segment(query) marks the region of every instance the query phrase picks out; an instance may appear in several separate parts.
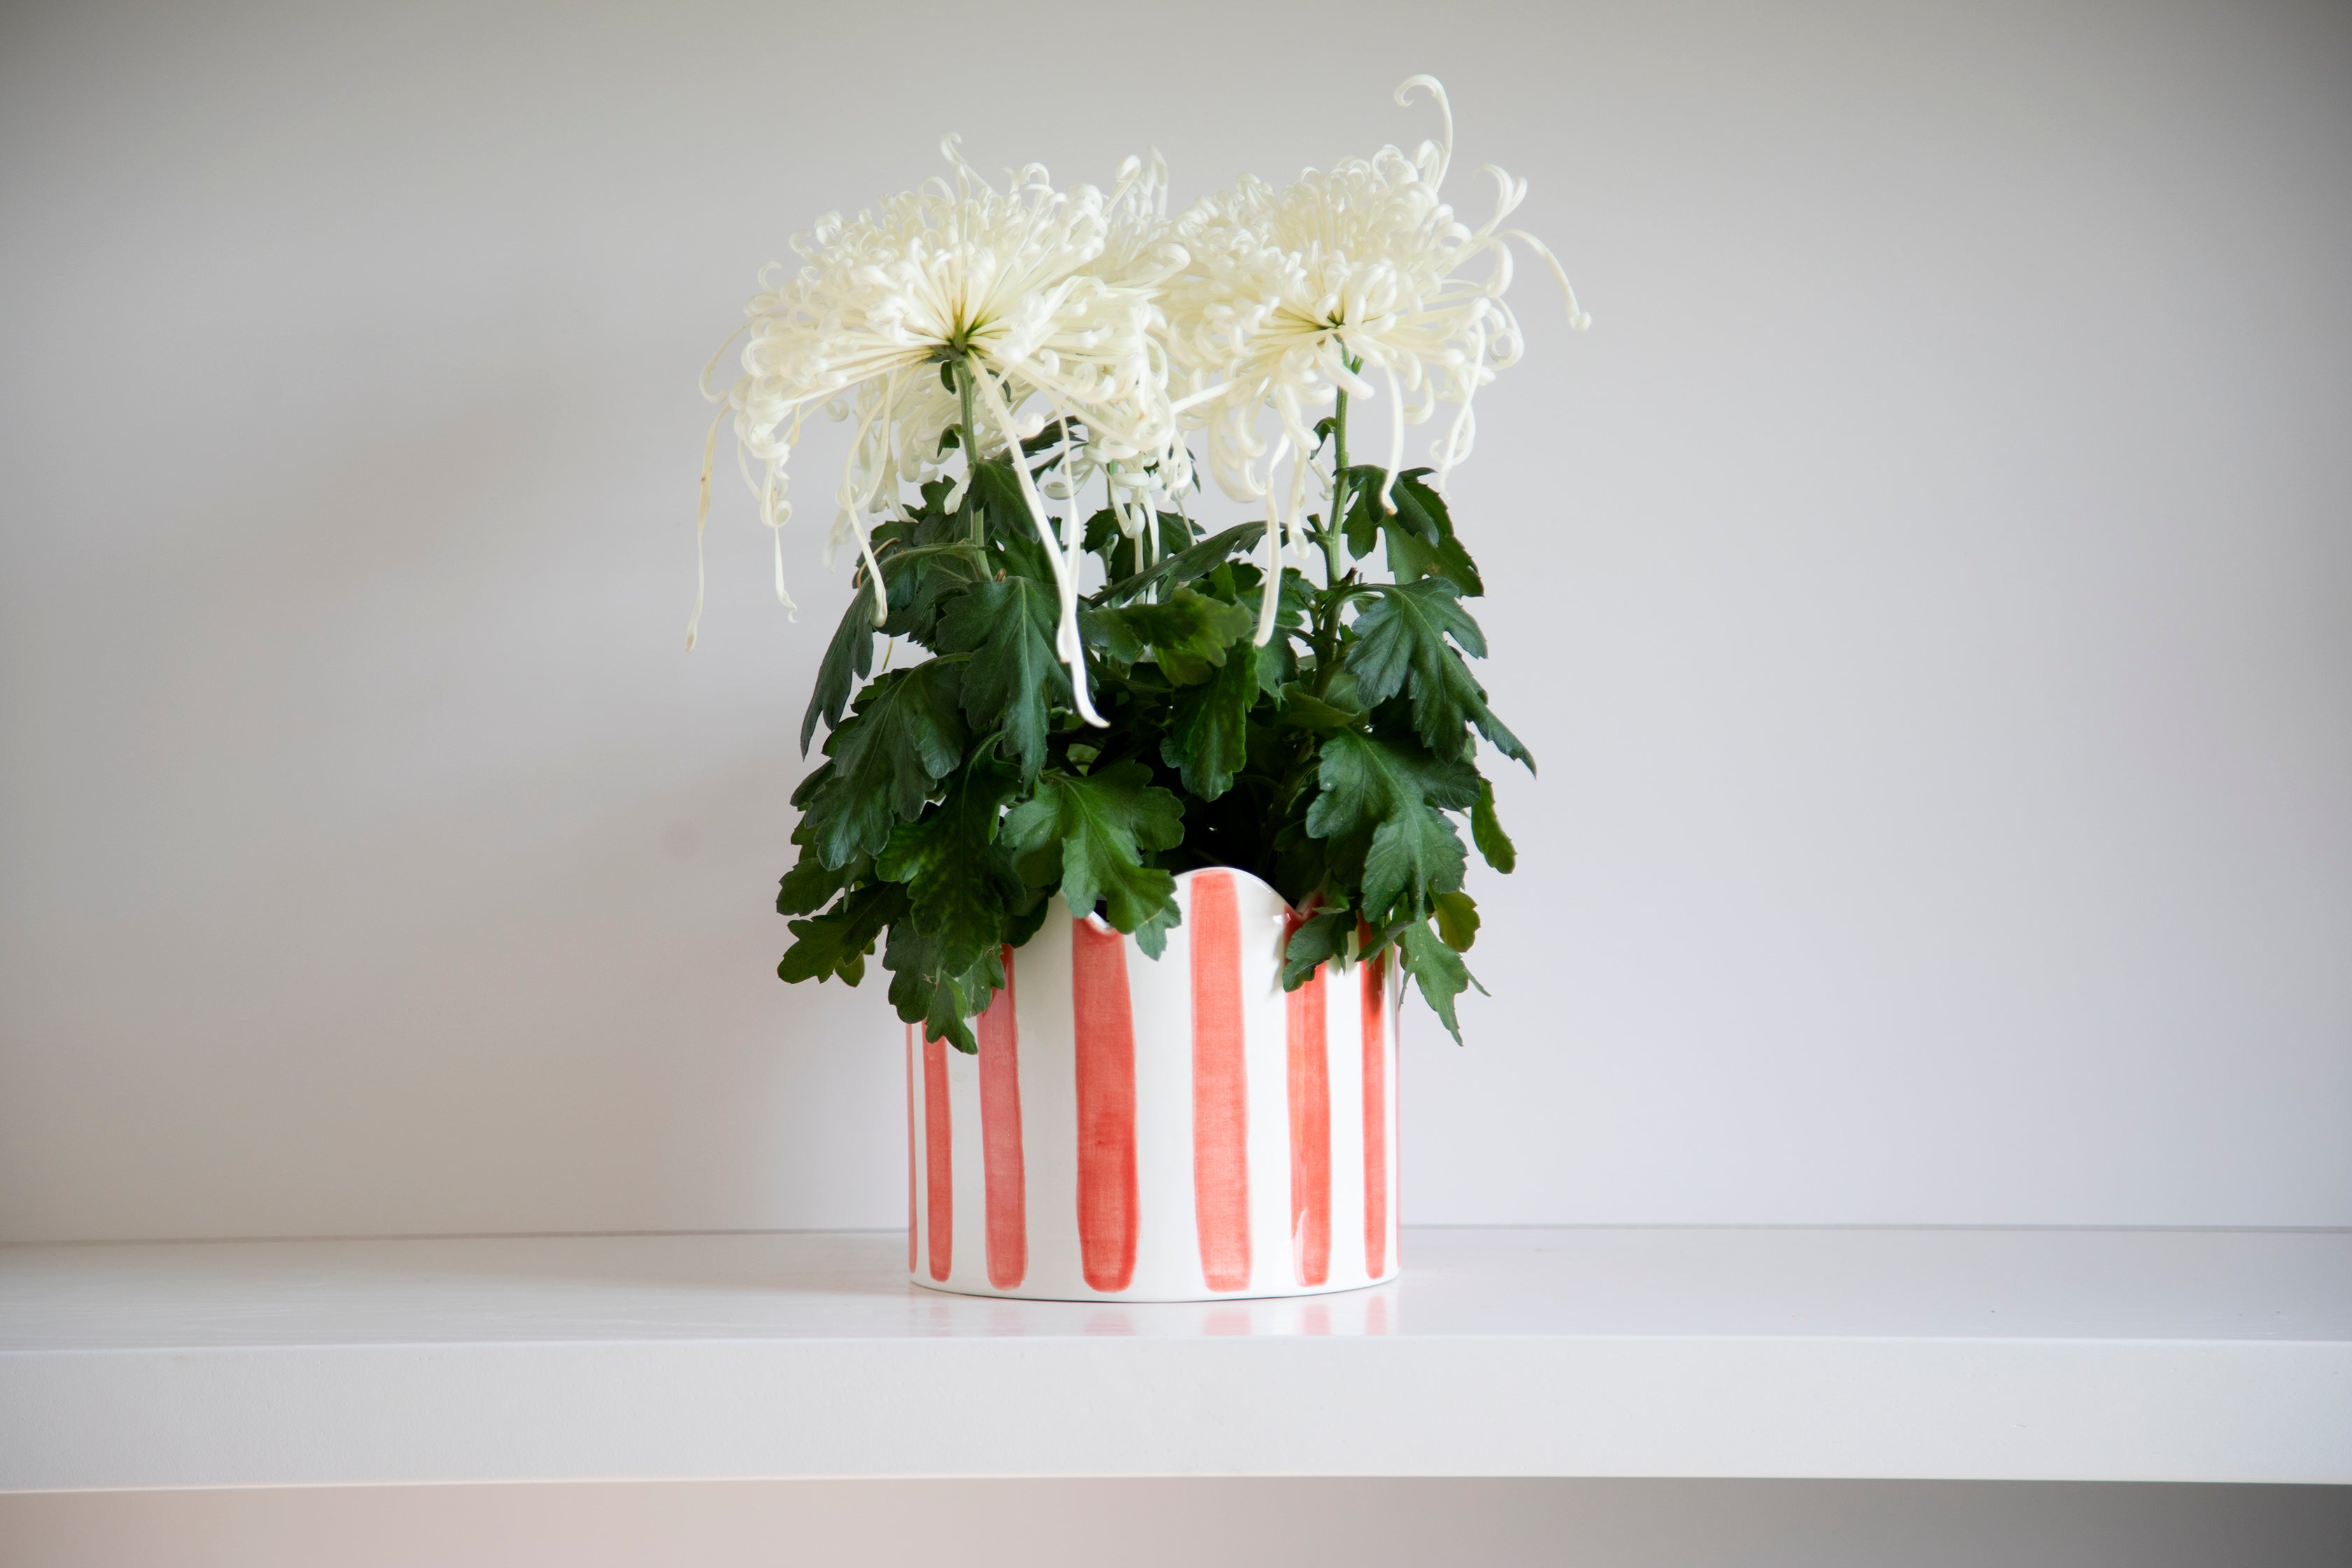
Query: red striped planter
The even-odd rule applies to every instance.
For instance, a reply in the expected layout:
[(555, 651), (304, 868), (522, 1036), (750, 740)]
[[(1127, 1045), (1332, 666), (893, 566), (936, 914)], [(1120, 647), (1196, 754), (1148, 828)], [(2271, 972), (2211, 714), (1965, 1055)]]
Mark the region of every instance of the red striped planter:
[(1305, 1294), (1357, 1288), (1392, 1278), (1398, 1270), (1394, 1092), (1399, 990), (1387, 963), (1325, 970), (1296, 993), (1279, 988), (1280, 952), (1296, 917), (1272, 888), (1246, 872), (1213, 868), (1177, 879), (1183, 920), (1157, 962), (1096, 920), (1055, 915), (1025, 946), (1007, 952), (1008, 984), (977, 1024), (977, 1058), (908, 1031), (909, 1275), (918, 1284), (972, 1294), (1073, 1300), (1184, 1300)]

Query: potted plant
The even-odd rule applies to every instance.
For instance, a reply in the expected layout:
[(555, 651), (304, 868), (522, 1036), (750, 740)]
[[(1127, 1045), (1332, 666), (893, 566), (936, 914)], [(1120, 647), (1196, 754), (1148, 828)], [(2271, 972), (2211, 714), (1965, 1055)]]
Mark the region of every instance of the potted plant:
[[(763, 273), (736, 379), (705, 445), (703, 521), (719, 426), (731, 414), (763, 522), (787, 521), (786, 460), (805, 418), (821, 409), (852, 425), (831, 543), (856, 550), (851, 598), (825, 652), (800, 732), (824, 758), (795, 791), (797, 858), (776, 900), (793, 936), (779, 976), (860, 983), (877, 947), (908, 1039), (910, 1273), (919, 1283), (989, 1294), (1153, 1300), (1298, 1293), (1376, 1283), (1397, 1268), (1393, 1093), (1397, 1010), (1405, 976), (1451, 1033), (1478, 921), (1459, 824), (1494, 870), (1515, 864), (1476, 748), (1535, 766), (1465, 661), (1487, 650), (1467, 603), (1486, 591), (1444, 499), (1445, 476), (1471, 449), (1474, 394), (1521, 352), (1506, 293), (1516, 242), (1560, 268), (1525, 231), (1501, 227), (1526, 188), (1497, 170), (1495, 214), (1474, 229), (1440, 200), (1453, 135), (1443, 89), (1420, 77), (1444, 121), (1444, 140), (1340, 163), (1279, 190), (1251, 178), (1171, 220), (1162, 166), (1129, 159), (1109, 191), (1057, 188), (1033, 164), (999, 189), (945, 146), (955, 174), (849, 220), (829, 216), (793, 243), (803, 266)], [(1404, 467), (1405, 426), (1443, 412), (1427, 466)], [(1195, 465), (1251, 515), (1211, 527)]]

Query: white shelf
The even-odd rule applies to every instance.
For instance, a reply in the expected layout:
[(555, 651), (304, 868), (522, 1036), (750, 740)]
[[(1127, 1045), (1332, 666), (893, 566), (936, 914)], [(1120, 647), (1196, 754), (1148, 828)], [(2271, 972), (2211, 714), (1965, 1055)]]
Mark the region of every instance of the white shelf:
[(1409, 1231), (1403, 1280), (1345, 1296), (1199, 1306), (1111, 1306), (970, 1300), (908, 1287), (900, 1235), (800, 1234), (0, 1247), (0, 1489), (733, 1477), (1378, 1474), (2352, 1481), (2352, 1235), (2290, 1232), (1517, 1228)]

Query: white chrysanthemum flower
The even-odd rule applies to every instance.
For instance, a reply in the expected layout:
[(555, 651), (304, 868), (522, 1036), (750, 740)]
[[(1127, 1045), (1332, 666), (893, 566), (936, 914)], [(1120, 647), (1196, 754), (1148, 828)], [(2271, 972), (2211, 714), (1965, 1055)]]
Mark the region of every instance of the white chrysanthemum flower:
[[(793, 242), (804, 265), (789, 279), (772, 265), (750, 304), (742, 375), (723, 396), (734, 414), (740, 460), (771, 530), (789, 520), (785, 466), (803, 423), (814, 409), (854, 422), (834, 542), (856, 539), (881, 620), (887, 604), (868, 535), (875, 520), (897, 500), (896, 484), (936, 470), (940, 435), (963, 416), (961, 395), (941, 380), (944, 363), (969, 370), (986, 452), (1002, 452), (1053, 424), (1081, 426), (1086, 464), (1104, 472), (1189, 474), (1189, 461), (1168, 394), (1169, 371), (1155, 290), (1185, 259), (1168, 240), (1160, 169), (1130, 160), (1109, 197), (1089, 185), (1056, 191), (1042, 166), (1026, 166), (1001, 192), (962, 162), (951, 136), (943, 145), (956, 173), (846, 221), (833, 214)], [(1057, 651), (1071, 668), (1079, 710), (1093, 722), (1076, 623), (1078, 541), (1055, 536), (1025, 462), (1013, 465), (1061, 591)], [(706, 450), (698, 538), (707, 517), (717, 421)], [(778, 594), (786, 605), (780, 539), (776, 550)]]
[[(1120, 168), (1106, 206), (1105, 249), (1092, 269), (1108, 281), (1148, 291), (1155, 299), (1149, 345), (1161, 386), (1168, 385), (1171, 374), (1167, 353), (1168, 322), (1156, 302), (1160, 288), (1184, 267), (1187, 258), (1167, 213), (1167, 168), (1156, 152), (1149, 163), (1130, 157)], [(1086, 443), (1069, 451), (1046, 492), (1073, 501), (1096, 479), (1104, 483), (1107, 506), (1126, 537), (1145, 539), (1148, 561), (1158, 559), (1158, 531), (1150, 525), (1156, 511), (1173, 505), (1192, 481), (1192, 455), (1180, 436), (1142, 460)]]
[[(1393, 479), (1402, 464), (1405, 426), (1427, 421), (1441, 402), (1457, 406), (1431, 450), (1439, 485), (1473, 446), (1475, 393), (1521, 354), (1521, 331), (1503, 297), (1512, 279), (1511, 239), (1525, 243), (1552, 268), (1577, 328), (1588, 324), (1555, 258), (1527, 231), (1500, 226), (1524, 198), (1527, 185), (1489, 164), (1498, 192), (1495, 213), (1473, 230), (1439, 196), (1452, 154), (1453, 120), (1442, 85), (1418, 75), (1397, 89), (1400, 106), (1425, 86), (1440, 108), (1444, 138), (1409, 157), (1394, 146), (1305, 175), (1281, 192), (1253, 177), (1197, 205), (1176, 226), (1191, 265), (1165, 292), (1176, 363), (1196, 391), (1178, 403), (1206, 428), (1209, 467), (1229, 496), (1266, 507), (1269, 571), (1256, 640), (1264, 644), (1272, 633), (1279, 575), (1278, 532), (1301, 551), (1316, 408), (1336, 396), (1388, 398), (1391, 443), (1380, 502), (1391, 512)], [(1486, 277), (1461, 277), (1461, 268), (1484, 257), (1492, 264)]]

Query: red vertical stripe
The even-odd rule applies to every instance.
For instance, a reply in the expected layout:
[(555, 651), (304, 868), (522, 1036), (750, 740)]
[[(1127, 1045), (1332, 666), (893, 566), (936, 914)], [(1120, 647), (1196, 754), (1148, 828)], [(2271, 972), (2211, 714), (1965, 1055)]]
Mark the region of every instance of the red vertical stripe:
[(1330, 1240), (1329, 1085), (1326, 1011), (1327, 966), (1287, 996), (1287, 1026), (1293, 1251), (1297, 1280), (1301, 1285), (1321, 1285), (1328, 1279)]
[(1126, 967), (1127, 938), (1081, 919), (1073, 921), (1072, 952), (1075, 1031), (1078, 1179), (1076, 1203), (1084, 1278), (1090, 1288), (1105, 1291), (1124, 1290), (1131, 1280), (1137, 1258), (1139, 1195), (1138, 1192), (1133, 1020)]
[(925, 1173), (929, 1271), (934, 1281), (944, 1281), (950, 1272), (952, 1258), (953, 1205), (951, 1162), (951, 1127), (945, 1054), (950, 1047), (940, 1039), (926, 1039), (924, 1046), (924, 1101), (927, 1139)]
[(1385, 1272), (1387, 1264), (1389, 1173), (1385, 1009), (1386, 954), (1360, 965), (1365, 1245), (1368, 1274), (1376, 1279)]
[(1204, 1282), (1213, 1290), (1236, 1290), (1248, 1287), (1252, 1262), (1248, 1215), (1247, 1110), (1243, 1001), (1240, 971), (1240, 924), (1234, 884), (1230, 874), (1205, 871), (1193, 876), (1188, 923), (1192, 935), (1194, 1173), (1198, 1242)]
[(917, 1139), (915, 1121), (913, 1071), (915, 1043), (913, 1026), (908, 1024), (906, 1028), (907, 1130), (908, 1166), (908, 1268), (910, 1276), (917, 1268)]
[(980, 1092), (986, 1191), (986, 1240), (988, 1276), (998, 1289), (1014, 1289), (1025, 1277), (1027, 1260), (1024, 1167), (1018, 1070), (1018, 1034), (1015, 1012), (1013, 948), (1002, 950), (1007, 982), (978, 1020)]

